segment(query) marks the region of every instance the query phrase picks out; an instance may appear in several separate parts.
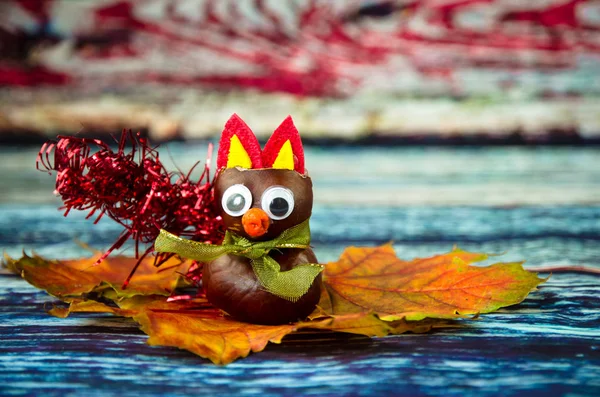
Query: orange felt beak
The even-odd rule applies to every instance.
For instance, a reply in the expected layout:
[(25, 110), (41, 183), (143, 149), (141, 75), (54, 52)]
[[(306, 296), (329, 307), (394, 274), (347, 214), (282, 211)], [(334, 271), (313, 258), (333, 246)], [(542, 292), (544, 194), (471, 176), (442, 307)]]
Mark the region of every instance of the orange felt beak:
[(258, 208), (251, 208), (243, 215), (242, 220), (242, 224), (246, 233), (251, 237), (255, 238), (259, 237), (263, 235), (267, 232), (270, 222), (268, 215), (262, 209)]

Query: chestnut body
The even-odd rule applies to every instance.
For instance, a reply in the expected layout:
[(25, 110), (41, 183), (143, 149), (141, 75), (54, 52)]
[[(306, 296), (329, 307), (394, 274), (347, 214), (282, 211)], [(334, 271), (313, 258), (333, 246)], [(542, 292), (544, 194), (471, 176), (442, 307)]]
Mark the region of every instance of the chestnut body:
[[(283, 324), (305, 319), (315, 308), (320, 298), (321, 274), (316, 278), (307, 293), (296, 302), (289, 301), (267, 292), (261, 285), (254, 273), (249, 259), (243, 256), (231, 255), (224, 255), (205, 266), (202, 279), (207, 298), (212, 304), (239, 320), (257, 324), (265, 324), (270, 325)], [(297, 265), (308, 263), (318, 263), (312, 249), (283, 249), (271, 251), (271, 257), (279, 263), (282, 271), (290, 270)]]

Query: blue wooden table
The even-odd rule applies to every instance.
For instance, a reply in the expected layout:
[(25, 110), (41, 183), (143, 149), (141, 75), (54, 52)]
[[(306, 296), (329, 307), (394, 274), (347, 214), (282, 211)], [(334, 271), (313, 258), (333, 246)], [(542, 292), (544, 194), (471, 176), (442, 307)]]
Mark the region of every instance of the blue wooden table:
[[(487, 395), (600, 396), (600, 275), (560, 271), (521, 304), (472, 321), (458, 322), (454, 327), (422, 335), (402, 335), (376, 339), (334, 334), (296, 334), (260, 353), (220, 368), (190, 353), (173, 348), (146, 346), (146, 337), (131, 320), (109, 316), (78, 314), (63, 320), (46, 315), (54, 300), (14, 275), (0, 273), (0, 395), (216, 395), (405, 395), (478, 396)], [(313, 243), (321, 261), (334, 260), (346, 245), (372, 245), (392, 240), (400, 258), (422, 257), (450, 250), (454, 244), (471, 251), (506, 252), (501, 261), (526, 259), (529, 268), (584, 266), (600, 270), (600, 149), (564, 148), (453, 148), (307, 149), (307, 165), (315, 183), (316, 205), (312, 221)], [(108, 220), (93, 228), (80, 213), (65, 219), (56, 209), (58, 202), (52, 195), (52, 177), (31, 170), (35, 149), (3, 149), (0, 154), (0, 248), (13, 257), (25, 249), (52, 258), (76, 257), (87, 253), (74, 242), (75, 238), (102, 250), (112, 243), (119, 229)], [(204, 145), (170, 146), (180, 168), (186, 169), (204, 150)]]

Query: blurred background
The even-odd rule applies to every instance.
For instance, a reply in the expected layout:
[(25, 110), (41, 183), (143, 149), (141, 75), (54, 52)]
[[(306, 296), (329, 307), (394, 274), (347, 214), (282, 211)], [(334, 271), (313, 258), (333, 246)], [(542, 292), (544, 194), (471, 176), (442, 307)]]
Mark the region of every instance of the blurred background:
[(408, 140), (432, 138), (507, 140), (511, 142), (599, 140), (600, 104), (600, 1), (580, 0), (411, 0), (369, 1), (292, 0), (3, 0), (0, 4), (0, 129), (3, 140), (22, 140), (26, 135), (86, 132), (112, 133), (123, 127), (145, 130), (154, 140), (213, 137), (232, 112), (237, 112), (264, 137), (288, 114), (293, 114), (306, 139), (372, 140), (394, 138)]
[(449, 250), (456, 243), (468, 249), (508, 252), (511, 258), (529, 258), (532, 265), (552, 263), (597, 264), (600, 257), (600, 155), (597, 144), (600, 140), (600, 1), (574, 0), (445, 0), (346, 1), (312, 0), (5, 0), (0, 3), (0, 159), (1, 246), (13, 255), (28, 247), (51, 256), (81, 255), (83, 251), (72, 241), (76, 237), (102, 250), (109, 246), (120, 229), (108, 220), (95, 227), (75, 213), (65, 220), (56, 209), (61, 201), (52, 195), (53, 178), (33, 168), (40, 142), (60, 134), (77, 134), (109, 140), (123, 128), (139, 130), (161, 146), (162, 160), (185, 171), (206, 156), (207, 141), (216, 142), (226, 120), (236, 111), (264, 141), (288, 114), (292, 115), (306, 144), (307, 166), (315, 184), (314, 240), (323, 260), (331, 260), (348, 244), (368, 245), (394, 240), (401, 255), (408, 257)]

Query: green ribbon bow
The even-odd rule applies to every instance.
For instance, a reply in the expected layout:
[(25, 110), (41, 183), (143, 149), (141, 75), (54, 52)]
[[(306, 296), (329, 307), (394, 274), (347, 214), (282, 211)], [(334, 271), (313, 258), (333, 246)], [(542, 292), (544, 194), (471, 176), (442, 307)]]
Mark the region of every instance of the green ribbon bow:
[(164, 252), (175, 253), (183, 257), (206, 263), (212, 261), (225, 254), (233, 254), (249, 258), (254, 272), (262, 286), (269, 292), (284, 299), (294, 302), (301, 298), (308, 290), (319, 273), (323, 270), (323, 266), (318, 264), (301, 264), (288, 271), (282, 272), (278, 263), (268, 255), (272, 249), (283, 248), (296, 248), (305, 249), (309, 247), (310, 239), (309, 221), (307, 220), (302, 223), (287, 230), (273, 240), (254, 242), (228, 231), (226, 233), (222, 245), (217, 245), (202, 243), (181, 238), (161, 229), (154, 246), (156, 252)]

